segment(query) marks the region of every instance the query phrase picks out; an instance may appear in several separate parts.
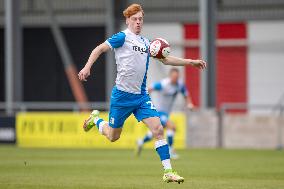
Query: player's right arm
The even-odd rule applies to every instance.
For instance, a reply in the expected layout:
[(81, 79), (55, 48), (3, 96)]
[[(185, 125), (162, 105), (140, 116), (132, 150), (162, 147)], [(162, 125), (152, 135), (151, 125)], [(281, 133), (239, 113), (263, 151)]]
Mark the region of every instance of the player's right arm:
[(92, 52), (86, 64), (82, 70), (80, 71), (78, 75), (80, 80), (82, 81), (86, 81), (86, 79), (90, 74), (90, 70), (93, 64), (103, 52), (105, 52), (111, 49), (122, 47), (123, 43), (124, 45), (126, 35), (125, 34), (124, 32), (120, 32), (116, 34), (115, 34), (109, 38), (103, 43), (96, 47)]
[(96, 61), (101, 54), (111, 49), (107, 43), (105, 42), (96, 47), (91, 53), (89, 57), (87, 62), (84, 67), (79, 73), (78, 76), (81, 81), (86, 81), (86, 79), (90, 74), (90, 70), (92, 66)]

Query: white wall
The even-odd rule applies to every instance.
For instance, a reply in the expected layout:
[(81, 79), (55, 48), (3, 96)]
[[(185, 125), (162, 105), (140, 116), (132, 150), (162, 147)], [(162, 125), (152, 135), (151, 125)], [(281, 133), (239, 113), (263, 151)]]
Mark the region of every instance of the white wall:
[[(236, 114), (225, 114), (223, 117), (223, 148), (239, 148), (262, 149), (275, 149), (281, 146), (284, 146), (284, 117), (281, 118), (277, 116), (265, 115), (258, 115)], [(187, 112), (186, 116), (191, 118), (187, 120), (187, 130), (186, 135), (187, 147), (191, 147), (198, 148), (202, 147), (209, 148), (213, 148), (218, 146), (218, 141), (219, 137), (218, 130), (219, 118), (217, 112), (210, 110), (205, 111), (195, 112)]]
[(284, 21), (280, 21), (274, 22), (270, 21), (264, 22), (265, 21), (260, 22), (254, 21), (256, 22), (248, 22), (248, 38), (249, 42), (248, 61), (248, 100), (249, 104), (277, 104), (282, 94), (284, 94)]

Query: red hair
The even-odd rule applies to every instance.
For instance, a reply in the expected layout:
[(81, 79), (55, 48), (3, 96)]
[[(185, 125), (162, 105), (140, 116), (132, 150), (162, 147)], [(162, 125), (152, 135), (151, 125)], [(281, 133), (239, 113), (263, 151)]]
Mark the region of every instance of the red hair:
[(127, 18), (128, 18), (137, 13), (141, 11), (144, 17), (144, 12), (141, 6), (142, 5), (136, 4), (132, 4), (126, 8), (123, 12), (123, 15)]

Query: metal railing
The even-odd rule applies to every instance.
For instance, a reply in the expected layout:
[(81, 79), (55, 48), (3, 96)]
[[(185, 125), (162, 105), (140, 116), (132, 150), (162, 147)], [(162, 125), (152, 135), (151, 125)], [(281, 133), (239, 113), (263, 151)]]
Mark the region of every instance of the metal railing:
[[(85, 103), (67, 102), (16, 102), (12, 103), (12, 112), (15, 113), (19, 111), (38, 111), (36, 110), (43, 111), (64, 111), (62, 110), (71, 111), (75, 111), (90, 110), (94, 109), (103, 110), (108, 110), (109, 108), (109, 103), (103, 102), (93, 102)], [(6, 107), (6, 103), (2, 102), (0, 104), (0, 111), (5, 111)]]

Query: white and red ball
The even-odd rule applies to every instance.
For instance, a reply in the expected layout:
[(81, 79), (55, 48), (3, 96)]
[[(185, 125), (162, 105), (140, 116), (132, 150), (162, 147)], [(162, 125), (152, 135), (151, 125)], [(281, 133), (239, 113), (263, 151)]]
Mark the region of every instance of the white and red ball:
[(162, 59), (167, 57), (168, 55), (169, 57), (170, 51), (170, 47), (169, 43), (164, 39), (162, 38), (157, 38), (153, 40), (150, 45), (150, 55), (155, 58)]

